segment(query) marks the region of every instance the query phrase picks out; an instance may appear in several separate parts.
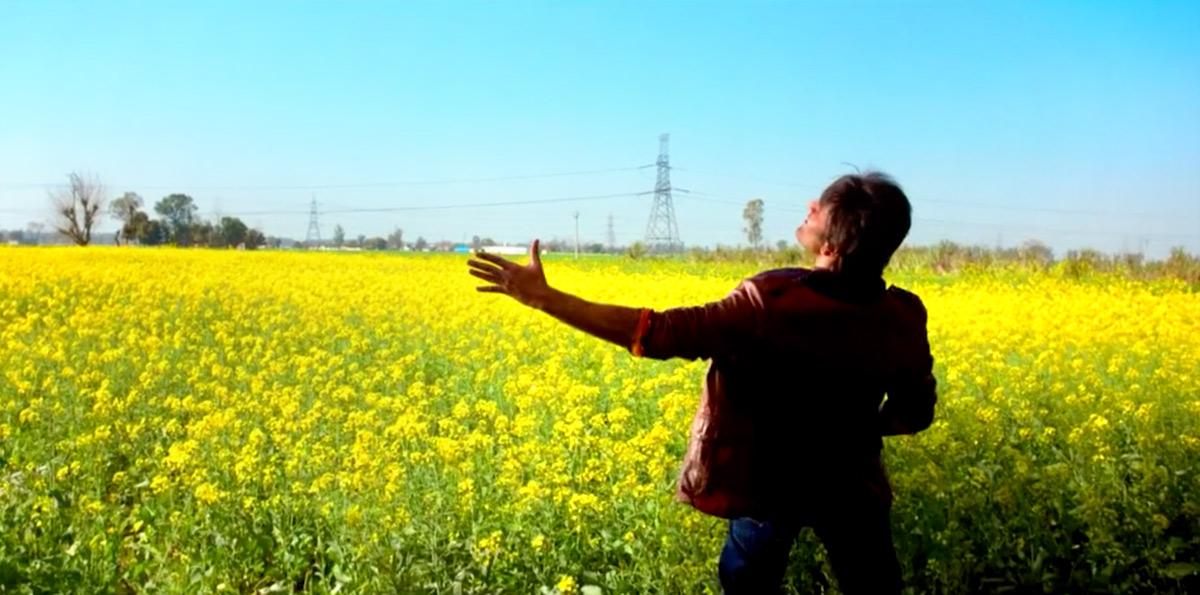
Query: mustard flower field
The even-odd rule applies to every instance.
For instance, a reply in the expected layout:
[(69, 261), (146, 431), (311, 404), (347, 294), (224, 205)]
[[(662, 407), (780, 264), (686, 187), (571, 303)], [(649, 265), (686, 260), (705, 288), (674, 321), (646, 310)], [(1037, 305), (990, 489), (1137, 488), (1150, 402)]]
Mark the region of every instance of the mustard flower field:
[[(173, 593), (691, 593), (718, 592), (715, 567), (726, 524), (672, 501), (674, 482), (706, 362), (640, 360), (501, 296), (476, 293), (462, 255), (245, 252), (122, 248), (12, 248), (0, 248), (0, 592)], [(919, 293), (927, 306), (940, 395), (934, 426), (919, 435), (885, 439), (885, 457), (896, 493), (892, 524), (905, 579), (912, 593), (1021, 592), (1185, 593), (1200, 583), (1200, 294), (1181, 283), (1007, 268), (942, 275), (913, 270), (889, 274), (888, 281)], [(754, 269), (746, 265), (551, 256), (544, 261), (551, 284), (597, 301), (662, 308), (719, 299)], [(788, 592), (836, 592), (816, 538), (805, 532), (792, 553)]]

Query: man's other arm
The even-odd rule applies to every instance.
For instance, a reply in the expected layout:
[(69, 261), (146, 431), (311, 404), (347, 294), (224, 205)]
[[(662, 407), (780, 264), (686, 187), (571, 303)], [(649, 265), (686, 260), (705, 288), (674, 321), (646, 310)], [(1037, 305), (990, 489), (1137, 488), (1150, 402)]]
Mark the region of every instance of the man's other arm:
[(882, 435), (912, 434), (928, 428), (932, 423), (937, 396), (936, 391), (936, 380), (933, 374), (933, 362), (926, 329), (927, 313), (921, 301), (913, 295), (920, 328), (911, 348), (915, 351), (915, 356), (910, 361), (914, 363), (907, 369), (898, 374), (887, 391), (887, 397), (880, 410), (881, 431)]

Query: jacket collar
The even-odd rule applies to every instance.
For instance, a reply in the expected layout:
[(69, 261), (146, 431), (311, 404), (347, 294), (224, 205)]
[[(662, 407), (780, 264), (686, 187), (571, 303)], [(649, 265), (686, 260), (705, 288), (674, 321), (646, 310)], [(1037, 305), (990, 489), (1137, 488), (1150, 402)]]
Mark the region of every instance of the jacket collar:
[(832, 271), (825, 269), (812, 269), (804, 279), (804, 284), (821, 294), (838, 301), (855, 304), (864, 304), (873, 302), (881, 298), (886, 290), (886, 285), (883, 279), (877, 276), (861, 276)]

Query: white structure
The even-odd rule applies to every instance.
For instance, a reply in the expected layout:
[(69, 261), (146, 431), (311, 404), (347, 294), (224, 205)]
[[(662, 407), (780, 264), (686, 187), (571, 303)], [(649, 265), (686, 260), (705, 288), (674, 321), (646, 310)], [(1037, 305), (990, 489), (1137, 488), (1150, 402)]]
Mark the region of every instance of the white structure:
[(482, 250), (489, 253), (504, 255), (518, 255), (527, 254), (529, 249), (528, 246), (506, 246), (490, 246), (482, 247)]

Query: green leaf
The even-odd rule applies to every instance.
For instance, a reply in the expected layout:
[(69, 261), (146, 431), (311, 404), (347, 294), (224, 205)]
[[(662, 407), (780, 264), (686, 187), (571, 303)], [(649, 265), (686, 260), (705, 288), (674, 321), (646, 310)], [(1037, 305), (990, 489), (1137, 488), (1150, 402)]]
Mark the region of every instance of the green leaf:
[(1174, 562), (1165, 567), (1164, 574), (1170, 578), (1178, 580), (1190, 575), (1200, 572), (1200, 564), (1188, 562)]

